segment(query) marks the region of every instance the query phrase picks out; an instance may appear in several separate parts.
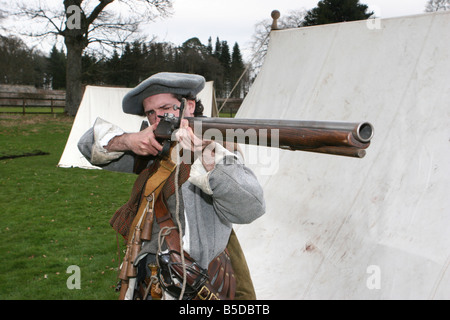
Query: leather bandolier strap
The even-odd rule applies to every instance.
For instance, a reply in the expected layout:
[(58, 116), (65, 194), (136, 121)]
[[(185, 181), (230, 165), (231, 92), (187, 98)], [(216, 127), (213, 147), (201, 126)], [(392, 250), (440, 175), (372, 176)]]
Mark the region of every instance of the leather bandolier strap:
[(153, 163), (139, 175), (133, 187), (132, 194), (129, 201), (116, 212), (110, 222), (114, 229), (124, 237), (127, 241), (127, 250), (125, 254), (119, 276), (122, 282), (119, 299), (125, 299), (127, 292), (135, 290), (129, 287), (130, 283), (136, 280), (137, 273), (137, 269), (133, 264), (141, 249), (141, 224), (146, 213), (149, 213), (148, 206), (151, 205), (158, 196), (171, 173), (175, 170), (176, 166), (170, 159), (164, 159)]
[(199, 291), (196, 298), (193, 300), (234, 300), (236, 291), (236, 280), (227, 248), (221, 254), (210, 262), (208, 269), (208, 273), (209, 279), (203, 287)]
[[(204, 285), (199, 290), (197, 295), (193, 300), (234, 300), (236, 289), (236, 280), (230, 258), (226, 249), (211, 261), (208, 267), (208, 279)], [(160, 195), (155, 206), (155, 212), (156, 220), (161, 228), (165, 227), (170, 228), (174, 227), (173, 220), (164, 203)], [(179, 234), (177, 230), (172, 230), (165, 240), (169, 251), (180, 252)], [(192, 267), (196, 273), (187, 272), (187, 283), (191, 284), (196, 282), (197, 272), (201, 272), (193, 264)], [(175, 272), (182, 278), (183, 271), (181, 267), (173, 267)], [(171, 255), (172, 262), (181, 263), (179, 255)], [(186, 260), (193, 260), (185, 251), (184, 253)]]
[[(171, 214), (167, 210), (164, 200), (175, 192), (175, 185), (174, 180), (176, 164), (169, 159), (165, 159), (156, 161), (140, 173), (134, 184), (132, 194), (129, 201), (118, 210), (110, 220), (110, 225), (130, 243), (133, 239), (137, 225), (146, 212), (147, 198), (151, 193), (156, 197), (154, 215), (160, 227), (173, 227), (174, 225)], [(236, 281), (233, 269), (229, 255), (226, 249), (210, 262), (208, 269), (208, 280), (200, 289), (197, 296), (193, 299), (212, 300), (230, 300), (234, 299), (236, 290)], [(177, 230), (173, 230), (165, 239), (168, 249), (180, 252), (180, 236)], [(179, 184), (180, 186), (188, 179), (190, 167), (182, 162), (179, 169)], [(191, 281), (196, 280), (187, 273), (187, 281)], [(186, 252), (184, 253), (188, 260), (192, 260)], [(183, 273), (182, 267), (175, 271)]]
[(131, 228), (132, 223), (138, 211), (139, 205), (141, 203), (144, 196), (145, 186), (147, 182), (156, 172), (159, 166), (159, 161), (154, 161), (151, 165), (142, 171), (137, 178), (133, 186), (130, 198), (123, 206), (118, 209), (110, 220), (110, 224), (113, 228), (116, 231), (120, 234), (128, 241), (128, 235)]

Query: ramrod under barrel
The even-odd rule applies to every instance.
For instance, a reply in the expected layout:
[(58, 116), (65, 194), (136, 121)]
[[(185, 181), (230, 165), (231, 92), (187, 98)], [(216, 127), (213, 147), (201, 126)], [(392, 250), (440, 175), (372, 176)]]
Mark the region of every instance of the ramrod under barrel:
[(223, 141), (282, 148), (283, 149), (307, 151), (362, 158), (366, 153), (365, 149), (369, 146), (374, 133), (374, 127), (368, 122), (347, 122), (325, 121), (285, 120), (258, 119), (215, 118), (197, 117), (186, 117), (196, 136), (201, 134), (204, 139), (218, 139), (219, 132)]

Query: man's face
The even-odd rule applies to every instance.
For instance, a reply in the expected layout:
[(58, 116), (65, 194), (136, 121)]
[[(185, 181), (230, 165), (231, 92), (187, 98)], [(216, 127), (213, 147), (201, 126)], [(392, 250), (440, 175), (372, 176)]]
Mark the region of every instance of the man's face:
[[(174, 110), (174, 106), (180, 107), (181, 103), (172, 94), (168, 93), (164, 93), (151, 96), (147, 98), (143, 101), (144, 112), (148, 119), (151, 125), (158, 123), (161, 119), (157, 116), (162, 116), (166, 113), (170, 113), (177, 117), (179, 116), (179, 109)], [(187, 100), (187, 104), (185, 107), (185, 117), (192, 117), (195, 109), (195, 101), (191, 100)]]

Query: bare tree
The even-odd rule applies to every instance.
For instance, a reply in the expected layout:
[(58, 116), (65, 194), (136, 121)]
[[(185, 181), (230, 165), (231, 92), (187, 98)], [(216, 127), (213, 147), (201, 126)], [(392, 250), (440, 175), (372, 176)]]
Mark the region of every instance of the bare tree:
[(34, 37), (46, 37), (50, 36), (63, 37), (67, 53), (66, 94), (66, 112), (70, 115), (75, 115), (77, 111), (82, 98), (81, 65), (83, 51), (91, 44), (96, 43), (103, 45), (115, 46), (124, 42), (137, 35), (138, 27), (144, 23), (151, 21), (160, 16), (165, 17), (171, 14), (172, 0), (61, 0), (60, 8), (51, 8), (42, 1), (22, 1), (17, 4), (17, 10), (13, 13), (18, 16), (27, 18), (44, 24), (40, 30), (28, 32), (27, 35)]
[[(265, 19), (255, 24), (255, 31), (252, 37), (251, 48), (253, 53), (253, 57), (251, 62), (253, 65), (253, 73), (257, 73), (261, 67), (264, 61), (265, 56), (268, 48), (272, 23), (272, 19)], [(290, 10), (286, 16), (281, 13), (280, 19), (278, 19), (278, 29), (296, 28), (301, 26), (302, 23), (307, 12), (306, 9), (302, 9), (298, 10)]]
[(425, 8), (425, 12), (432, 12), (441, 11), (450, 10), (450, 0), (429, 0)]

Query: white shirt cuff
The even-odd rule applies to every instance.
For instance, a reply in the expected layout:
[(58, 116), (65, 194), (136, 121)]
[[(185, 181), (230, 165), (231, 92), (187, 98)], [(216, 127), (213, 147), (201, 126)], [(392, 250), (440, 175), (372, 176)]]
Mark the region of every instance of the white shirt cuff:
[(97, 164), (106, 164), (120, 157), (125, 153), (122, 152), (109, 152), (104, 148), (113, 137), (124, 134), (123, 130), (117, 126), (106, 121), (101, 118), (97, 118), (94, 124), (94, 144), (92, 149), (91, 162)]
[[(212, 171), (208, 172), (204, 167), (202, 163), (200, 156), (194, 162), (191, 167), (190, 174), (188, 181), (200, 188), (204, 192), (209, 195), (214, 194), (209, 183), (209, 176)], [(225, 148), (216, 142), (215, 147), (215, 152), (214, 156), (215, 160), (215, 164), (223, 163), (223, 159), (227, 156), (232, 156), (236, 158), (236, 155)]]

